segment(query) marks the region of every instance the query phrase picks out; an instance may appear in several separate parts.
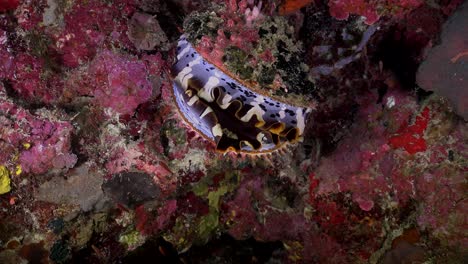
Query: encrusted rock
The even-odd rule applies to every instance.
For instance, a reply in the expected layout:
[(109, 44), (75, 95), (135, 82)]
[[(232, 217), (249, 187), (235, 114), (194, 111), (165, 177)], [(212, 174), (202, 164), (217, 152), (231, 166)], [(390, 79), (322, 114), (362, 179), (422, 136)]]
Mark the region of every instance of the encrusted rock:
[(146, 173), (138, 172), (123, 172), (113, 175), (111, 179), (105, 181), (102, 186), (105, 194), (110, 197), (116, 202), (130, 208), (133, 208), (147, 201), (157, 198), (160, 194), (160, 189), (153, 181), (152, 177)]
[(465, 2), (449, 19), (444, 25), (441, 36), (441, 44), (434, 47), (430, 50), (426, 59), (421, 65), (416, 76), (418, 85), (426, 90), (433, 91), (448, 98), (451, 102), (456, 112), (466, 120), (468, 120), (468, 25), (468, 3)]

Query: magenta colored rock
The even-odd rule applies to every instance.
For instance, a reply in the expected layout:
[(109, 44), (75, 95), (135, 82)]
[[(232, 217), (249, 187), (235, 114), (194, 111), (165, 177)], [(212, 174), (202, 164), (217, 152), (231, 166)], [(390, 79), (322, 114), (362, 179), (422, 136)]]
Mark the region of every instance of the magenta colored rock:
[(14, 94), (29, 103), (38, 104), (52, 104), (60, 97), (63, 89), (63, 82), (60, 75), (57, 70), (52, 69), (51, 64), (52, 59), (38, 54), (43, 52), (48, 53), (47, 48), (31, 45), (27, 48), (35, 51), (25, 51), (21, 44), (24, 44), (17, 37), (0, 29), (0, 80), (5, 80), (11, 87)]
[(73, 167), (77, 160), (76, 155), (70, 153), (71, 135), (73, 128), (69, 123), (63, 122), (56, 122), (47, 120), (35, 119), (35, 120), (30, 117), (29, 127), (25, 127), (31, 133), (23, 140), (32, 144), (31, 148), (22, 152), (19, 159), (22, 167), (24, 171), (39, 174), (54, 170), (68, 169)]
[(63, 146), (59, 143), (53, 145), (49, 145), (38, 143), (29, 150), (25, 151), (21, 154), (19, 159), (21, 164), (24, 171), (36, 174), (40, 174), (52, 171), (53, 170), (59, 170), (72, 168), (76, 163), (77, 159), (76, 155), (67, 153), (63, 154), (60, 153)]
[(55, 97), (54, 93), (60, 91), (55, 91), (52, 89), (47, 88), (47, 80), (44, 80), (43, 76), (44, 72), (44, 61), (41, 59), (28, 54), (18, 54), (14, 59), (15, 72), (12, 80), (13, 88), (21, 97), (29, 101), (51, 102)]
[(26, 1), (22, 1), (21, 5), (15, 13), (19, 25), (25, 30), (31, 30), (37, 27), (40, 27), (40, 23), (42, 22), (42, 17), (44, 9), (47, 5), (47, 0), (28, 0)]
[(14, 62), (13, 63), (14, 58), (12, 54), (7, 50), (8, 46), (7, 44), (8, 40), (8, 36), (6, 32), (0, 29), (0, 79), (3, 79), (10, 78), (12, 74), (12, 70)]
[[(351, 129), (350, 135), (360, 135), (358, 140), (353, 136), (345, 137), (331, 156), (322, 158), (321, 164), (316, 170), (316, 175), (320, 182), (318, 189), (319, 195), (336, 193), (338, 187), (340, 191), (351, 191), (353, 200), (365, 211), (369, 211), (375, 206), (375, 202), (386, 192), (390, 191), (389, 184), (394, 168), (394, 157), (387, 142), (386, 136), (394, 133), (408, 122), (417, 107), (415, 100), (406, 93), (396, 90), (390, 90), (382, 100), (386, 110), (382, 111), (382, 106), (374, 103), (374, 95), (369, 94), (361, 100), (361, 108), (357, 115), (357, 119)], [(399, 181), (394, 181), (394, 187), (398, 189), (404, 184), (398, 186)], [(379, 120), (378, 116), (385, 116), (384, 120)]]
[(366, 20), (365, 23), (369, 25), (373, 24), (378, 21), (381, 15), (388, 15), (398, 17), (407, 12), (423, 4), (423, 1), (419, 0), (390, 0), (384, 1), (370, 0), (332, 0), (328, 2), (330, 10), (330, 14), (334, 17), (340, 20), (346, 20), (352, 14), (363, 16)]
[(159, 209), (158, 208), (158, 212), (157, 225), (159, 230), (162, 230), (168, 223), (173, 214), (176, 212), (177, 208), (177, 201), (175, 200), (168, 200), (164, 206)]
[(303, 252), (301, 252), (304, 256), (304, 263), (349, 263), (349, 259), (347, 259), (345, 251), (337, 241), (332, 237), (324, 233), (316, 232), (310, 232), (309, 235), (304, 235), (304, 247)]
[[(48, 117), (53, 115), (47, 112), (45, 114), (47, 117), (39, 115), (32, 115), (29, 111), (25, 110), (6, 100), (0, 99), (0, 118), (3, 128), (0, 132), (0, 139), (7, 144), (3, 148), (10, 149), (15, 148), (19, 153), (18, 164), (24, 172), (39, 174), (50, 172), (55, 172), (71, 168), (77, 163), (77, 156), (70, 151), (71, 145), (71, 135), (73, 128), (71, 124), (67, 122), (53, 120)], [(1, 157), (0, 160), (11, 162), (16, 159), (13, 152), (0, 153)]]
[(12, 72), (13, 62), (14, 58), (13, 57), (7, 50), (2, 47), (0, 47), (0, 61), (2, 61), (2, 63), (0, 65), (0, 78), (6, 78), (10, 77)]
[(374, 202), (371, 200), (367, 200), (360, 197), (359, 197), (355, 199), (357, 203), (358, 203), (360, 208), (365, 211), (371, 211), (374, 206)]
[(251, 195), (260, 194), (256, 191), (261, 190), (261, 183), (260, 179), (256, 179), (251, 181), (248, 181), (238, 190), (236, 195), (233, 200), (228, 202), (227, 205), (230, 211), (234, 211), (235, 215), (233, 218), (233, 224), (228, 231), (230, 235), (231, 235), (237, 239), (244, 239), (249, 237), (253, 235), (254, 230), (261, 229), (260, 225), (257, 220), (255, 211), (251, 204)]
[(376, 22), (380, 17), (377, 12), (375, 8), (374, 4), (368, 2), (363, 0), (344, 0), (346, 1), (340, 0), (329, 1), (330, 14), (334, 17), (340, 20), (347, 20), (350, 14), (358, 14), (366, 18), (366, 23), (370, 25)]
[(441, 44), (432, 48), (429, 52), (428, 56), (419, 68), (417, 76), (417, 82), (423, 89), (435, 92), (448, 98), (451, 102), (456, 112), (466, 120), (468, 120), (468, 26), (468, 3), (464, 2), (459, 8), (449, 19), (444, 25), (441, 37)]
[(2, 0), (2, 2), (0, 2), (0, 12), (6, 12), (4, 11), (14, 10), (20, 3), (20, 1), (18, 0)]
[(149, 100), (152, 94), (152, 85), (147, 79), (147, 71), (144, 63), (135, 59), (121, 55), (108, 51), (104, 51), (96, 57), (90, 67), (90, 73), (94, 80), (95, 89), (93, 93), (96, 103), (100, 106), (106, 108), (110, 108), (116, 112), (125, 115), (129, 115), (133, 114), (137, 107), (141, 104)]
[(127, 28), (126, 23), (126, 18), (133, 10), (132, 1), (118, 0), (109, 5), (100, 0), (92, 0), (90, 1), (76, 1), (73, 6), (72, 10), (64, 15), (65, 26), (62, 32), (54, 36), (57, 50), (60, 55), (64, 66), (74, 68), (84, 64), (93, 59), (99, 48), (103, 48), (110, 47), (113, 42), (117, 46), (121, 45), (128, 48), (130, 45), (126, 32)]
[[(466, 216), (468, 213), (468, 202), (464, 199), (466, 192), (464, 188), (464, 184), (466, 180), (466, 166), (462, 165), (467, 158), (466, 135), (466, 126), (461, 120), (450, 135), (449, 143), (438, 143), (445, 149), (449, 150), (449, 153), (439, 153), (449, 158), (449, 164), (455, 164), (461, 168), (453, 166), (438, 166), (432, 170), (428, 170), (414, 180), (415, 188), (417, 192), (418, 200), (423, 201), (417, 220), (418, 225), (423, 229), (427, 230), (434, 236), (440, 239), (449, 245), (464, 248), (468, 247), (468, 238), (458, 231), (466, 224)], [(441, 164), (448, 164), (447, 159), (441, 162)]]

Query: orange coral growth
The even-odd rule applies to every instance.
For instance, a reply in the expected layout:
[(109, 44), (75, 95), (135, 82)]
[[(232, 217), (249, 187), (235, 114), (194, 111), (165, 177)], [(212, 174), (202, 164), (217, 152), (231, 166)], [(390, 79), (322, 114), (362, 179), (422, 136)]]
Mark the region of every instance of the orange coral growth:
[(286, 15), (294, 12), (298, 10), (303, 7), (304, 7), (313, 2), (313, 0), (286, 0), (280, 5), (279, 10), (280, 15)]

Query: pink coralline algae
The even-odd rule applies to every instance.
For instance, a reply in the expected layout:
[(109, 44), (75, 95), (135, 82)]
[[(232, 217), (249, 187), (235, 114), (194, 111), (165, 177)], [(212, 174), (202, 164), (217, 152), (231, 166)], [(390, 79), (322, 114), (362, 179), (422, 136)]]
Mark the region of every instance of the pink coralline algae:
[[(70, 151), (72, 127), (70, 123), (61, 121), (55, 121), (45, 117), (32, 115), (29, 111), (16, 106), (12, 103), (8, 101), (0, 100), (0, 117), (2, 120), (2, 129), (0, 134), (0, 138), (5, 142), (2, 146), (6, 152), (2, 152), (1, 162), (6, 162), (12, 166), (15, 164), (25, 172), (36, 174), (41, 174), (49, 172), (57, 172), (68, 169), (73, 167), (77, 161), (77, 156)], [(18, 162), (16, 164), (14, 156), (15, 152), (6, 151), (11, 148), (15, 149), (19, 154)]]
[(137, 60), (109, 52), (102, 52), (95, 60), (90, 67), (90, 74), (96, 78), (92, 81), (95, 88), (93, 92), (94, 97), (98, 105), (110, 108), (121, 114), (132, 114), (139, 105), (149, 100), (152, 94), (152, 85), (146, 78), (147, 74), (145, 64)]
[(110, 109), (115, 113), (126, 116), (126, 119), (133, 114), (139, 106), (149, 101), (153, 97), (159, 96), (161, 92), (160, 88), (162, 83), (160, 75), (165, 66), (165, 63), (160, 54), (150, 55), (146, 55), (140, 60), (135, 57), (116, 53), (108, 50), (104, 50), (98, 54), (94, 60), (90, 62), (86, 70), (78, 69), (71, 71), (66, 81), (63, 95), (61, 99), (64, 101), (79, 101), (80, 98), (91, 97), (93, 105), (98, 106), (101, 110)]
[(61, 95), (62, 85), (61, 81), (57, 75), (47, 70), (44, 65), (45, 63), (43, 59), (32, 56), (28, 54), (18, 54), (14, 59), (15, 74), (11, 80), (14, 90), (23, 98), (31, 102), (35, 102), (50, 103), (56, 100)]
[(145, 235), (153, 235), (163, 230), (171, 223), (171, 218), (175, 213), (178, 208), (177, 201), (175, 200), (169, 200), (157, 210), (157, 214), (152, 214), (152, 212), (148, 212), (143, 205), (140, 206), (135, 209), (136, 219), (136, 229), (141, 233)]
[(56, 137), (55, 140), (47, 140), (43, 142), (35, 144), (31, 149), (22, 152), (19, 159), (24, 171), (39, 174), (44, 173), (56, 169), (57, 170), (72, 168), (76, 163), (77, 159), (76, 155), (68, 153), (70, 142), (65, 141), (65, 137), (70, 135), (70, 127), (60, 127), (60, 125), (52, 135), (52, 137)]
[(349, 1), (340, 1), (342, 0), (333, 1), (333, 0), (329, 2), (330, 12), (331, 15), (336, 18), (342, 20), (348, 19), (350, 14), (358, 14), (366, 18), (366, 23), (371, 24), (375, 23), (379, 18), (379, 16), (376, 11), (374, 5), (365, 0)]
[(9, 52), (7, 50), (7, 45), (5, 45), (7, 41), (8, 37), (6, 32), (2, 30), (0, 30), (0, 59), (2, 62), (0, 65), (0, 79), (4, 79), (8, 78), (12, 76), (12, 71), (14, 63), (14, 59), (13, 55)]
[(42, 20), (42, 14), (47, 4), (45, 0), (25, 0), (27, 1), (22, 1), (21, 5), (15, 13), (18, 23), (21, 28), (25, 30), (32, 30), (40, 27), (40, 23)]
[(113, 43), (126, 47), (130, 47), (131, 45), (126, 33), (127, 29), (126, 19), (133, 11), (133, 6), (125, 1), (114, 1), (112, 5), (108, 5), (100, 1), (76, 1), (72, 10), (64, 15), (65, 29), (59, 34), (53, 34), (57, 51), (61, 57), (62, 63), (66, 66), (74, 68), (87, 62), (93, 58), (99, 48), (110, 47)]
[(145, 151), (142, 145), (131, 145), (123, 146), (118, 136), (113, 137), (105, 134), (104, 139), (119, 145), (108, 149), (109, 154), (105, 156), (108, 160), (105, 165), (108, 174), (113, 174), (134, 169), (150, 174), (154, 182), (161, 188), (164, 195), (168, 195), (176, 189), (175, 182), (177, 180), (170, 177), (172, 173), (165, 163), (152, 154)]
[[(448, 23), (436, 47), (444, 20), (461, 21), (459, 15), (449, 16), (461, 1), (384, 0), (334, 0), (326, 1), (290, 0), (260, 1), (256, 0), (176, 1), (144, 0), (70, 0), (0, 0), (0, 168), (3, 174), (3, 187), (0, 197), (0, 263), (33, 262), (38, 251), (42, 262), (126, 263), (149, 254), (158, 262), (211, 263), (407, 263), (412, 262), (459, 263), (468, 247), (465, 229), (468, 206), (466, 196), (467, 133), (461, 89), (464, 79), (459, 70), (468, 57), (461, 41), (462, 23)], [(302, 141), (267, 156), (220, 155), (215, 148), (182, 120), (175, 105), (170, 67), (177, 59), (176, 43), (182, 32), (203, 58), (249, 86), (269, 87), (265, 92), (311, 104), (315, 109), (304, 130)]]
[(55, 102), (61, 95), (63, 85), (59, 74), (50, 68), (50, 61), (42, 57), (31, 54), (33, 52), (14, 51), (14, 47), (17, 45), (14, 41), (12, 36), (0, 29), (0, 59), (3, 61), (0, 64), (0, 78), (8, 81), (11, 85), (15, 93), (19, 95), (23, 99), (31, 103), (42, 103), (49, 104)]
[[(422, 201), (417, 221), (421, 228), (430, 232), (435, 237), (440, 238), (446, 245), (465, 247), (468, 245), (467, 237), (454, 230), (464, 229), (462, 226), (466, 224), (467, 207), (467, 202), (465, 198), (464, 183), (466, 180), (466, 172), (467, 168), (464, 162), (468, 158), (466, 143), (467, 134), (463, 124), (456, 121), (450, 122), (441, 120), (446, 120), (448, 113), (436, 106), (432, 108), (435, 111), (431, 118), (434, 122), (428, 126), (427, 132), (428, 150), (431, 155), (428, 168), (418, 166), (415, 171), (418, 175), (414, 180), (417, 199)], [(421, 157), (414, 162), (417, 163), (423, 163), (423, 159), (427, 159), (427, 157)], [(410, 163), (401, 168), (402, 170), (409, 169)], [(449, 131), (449, 135), (443, 135)]]
[[(112, 178), (116, 174), (123, 173), (127, 171), (137, 171), (141, 173), (145, 173), (151, 177), (153, 182), (158, 186), (162, 193), (161, 197), (165, 197), (173, 193), (177, 186), (177, 178), (171, 176), (172, 173), (165, 160), (155, 153), (153, 153), (149, 147), (139, 141), (128, 140), (125, 135), (130, 132), (124, 128), (123, 124), (113, 124), (113, 120), (111, 123), (101, 128), (99, 135), (99, 142), (98, 149), (102, 148), (107, 150), (101, 155), (104, 157), (102, 165), (107, 175)], [(147, 140), (154, 140), (153, 137), (160, 137), (157, 133), (152, 134), (151, 128), (154, 126), (150, 126), (149, 131), (147, 128), (139, 127), (142, 131), (138, 133)], [(154, 148), (160, 149), (161, 145), (155, 144)], [(92, 152), (92, 148), (88, 151)]]
[(429, 121), (430, 116), (430, 112), (429, 108), (425, 108), (421, 114), (416, 117), (415, 123), (402, 129), (394, 136), (389, 139), (389, 143), (392, 147), (397, 148), (404, 148), (408, 153), (412, 154), (420, 152), (425, 151), (427, 147), (425, 139), (423, 138), (425, 129), (426, 129)]
[[(411, 142), (397, 141), (401, 138), (393, 135), (393, 131), (405, 131), (398, 134), (410, 138), (414, 137), (418, 140), (420, 135), (412, 135), (413, 130), (407, 133), (407, 119), (416, 105), (399, 92), (395, 91), (388, 94), (385, 99), (388, 109), (384, 116), (387, 120), (374, 120), (382, 115), (375, 104), (363, 105), (360, 115), (363, 119), (361, 124), (356, 123), (352, 129), (353, 133), (362, 135), (363, 142), (357, 142), (351, 138), (344, 139), (333, 156), (323, 159), (315, 174), (314, 181), (319, 180), (320, 184), (317, 188), (317, 194), (334, 193), (333, 181), (338, 184), (340, 191), (351, 191), (353, 199), (363, 211), (369, 211), (374, 208), (376, 200), (390, 190), (388, 186), (389, 177), (392, 177), (392, 168), (394, 161), (391, 146), (386, 137), (394, 138), (395, 144), (400, 142), (404, 142), (409, 145), (395, 145), (394, 148), (407, 146), (412, 151), (414, 148)], [(415, 126), (420, 125), (423, 133), (425, 128), (424, 124), (415, 123)], [(396, 103), (405, 104), (400, 107), (392, 105)], [(404, 186), (406, 181), (403, 181), (400, 186)]]
[[(434, 236), (445, 239), (449, 237), (454, 239), (450, 244), (459, 245), (466, 243), (465, 239), (457, 236), (455, 232), (443, 233), (442, 229), (451, 230), (461, 227), (463, 221), (459, 217), (464, 214), (462, 193), (463, 168), (457, 169), (459, 160), (466, 156), (466, 148), (460, 145), (466, 136), (460, 134), (458, 121), (448, 121), (436, 98), (409, 119), (407, 110), (415, 109), (408, 102), (398, 107), (404, 97), (400, 93), (392, 91), (384, 99), (387, 109), (383, 113), (375, 108), (370, 112), (370, 108), (362, 108), (367, 115), (366, 127), (370, 127), (374, 134), (368, 134), (356, 126), (351, 133), (355, 135), (360, 134), (362, 142), (356, 141), (355, 137), (344, 139), (335, 154), (322, 160), (321, 164), (310, 177), (309, 193), (309, 202), (322, 214), (331, 214), (325, 218), (335, 223), (333, 229), (337, 228), (342, 221), (347, 221), (340, 214), (347, 211), (343, 209), (338, 210), (339, 214), (333, 213), (337, 205), (329, 201), (327, 205), (321, 201), (326, 198), (333, 199), (342, 192), (349, 192), (351, 200), (364, 212), (379, 214), (382, 207), (399, 205), (401, 209), (409, 206), (417, 200), (421, 211), (417, 223), (431, 232)], [(458, 153), (458, 158), (450, 158), (448, 150)], [(451, 219), (448, 223), (440, 219)], [(373, 116), (376, 120), (368, 119)]]
[[(103, 50), (89, 65), (87, 71), (76, 70), (71, 73), (66, 83), (66, 88), (62, 100), (75, 100), (77, 96), (92, 96), (94, 103), (104, 109), (108, 108), (122, 115), (129, 115), (133, 114), (139, 105), (148, 101), (152, 95), (153, 87), (152, 83), (148, 80), (152, 70), (148, 70), (145, 63), (129, 56), (119, 54), (109, 51)], [(151, 67), (157, 67), (156, 64)]]
[(373, 24), (378, 21), (380, 17), (384, 15), (397, 16), (404, 14), (404, 13), (416, 8), (424, 2), (420, 0), (388, 0), (384, 1), (368, 0), (332, 0), (328, 3), (330, 10), (330, 14), (334, 17), (340, 20), (346, 20), (352, 14), (361, 15), (366, 19), (365, 23), (369, 25)]
[[(347, 261), (344, 252), (344, 248), (334, 237), (327, 234), (322, 230), (338, 230), (339, 225), (345, 223), (342, 207), (333, 202), (317, 202), (317, 213), (314, 217), (313, 222), (304, 217), (301, 211), (290, 208), (278, 208), (274, 202), (275, 198), (268, 195), (267, 179), (260, 177), (244, 180), (240, 185), (234, 197), (222, 205), (223, 210), (222, 221), (227, 221), (228, 232), (237, 239), (243, 239), (252, 236), (261, 241), (269, 241), (282, 240), (289, 252), (289, 257), (283, 260), (287, 263), (302, 262), (306, 263), (316, 261), (323, 263), (342, 263)], [(323, 224), (322, 229), (317, 228), (316, 224)], [(282, 194), (277, 193), (281, 198)]]
[[(203, 36), (197, 47), (202, 56), (209, 59), (211, 63), (222, 69), (224, 68), (223, 63), (223, 57), (227, 48), (230, 46), (234, 46), (246, 52), (250, 52), (253, 48), (252, 44), (259, 40), (258, 29), (251, 25), (255, 19), (262, 20), (256, 16), (254, 20), (252, 16), (250, 21), (246, 21), (243, 15), (246, 13), (247, 9), (250, 10), (246, 1), (240, 1), (240, 4), (235, 1), (230, 1), (227, 9), (220, 12), (219, 16), (224, 22), (223, 29), (218, 29), (216, 38), (211, 38), (207, 36)], [(226, 36), (225, 32), (229, 32), (229, 36)]]
[(19, 0), (2, 0), (0, 3), (0, 12), (4, 12), (6, 11), (13, 10), (19, 6), (20, 2)]

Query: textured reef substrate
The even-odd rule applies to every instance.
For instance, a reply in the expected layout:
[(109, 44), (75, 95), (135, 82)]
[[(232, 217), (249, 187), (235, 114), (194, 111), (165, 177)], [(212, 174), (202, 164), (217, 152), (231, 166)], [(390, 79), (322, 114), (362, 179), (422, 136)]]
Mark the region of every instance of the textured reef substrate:
[[(0, 263), (131, 263), (151, 258), (160, 263), (463, 263), (468, 259), (466, 178), (467, 164), (467, 32), (468, 4), (460, 0), (338, 0), (320, 1), (279, 0), (271, 1), (239, 0), (196, 1), (174, 0), (69, 0), (5, 0), (0, 2)], [(188, 35), (198, 52), (208, 61), (255, 91), (312, 109), (302, 141), (266, 155), (254, 156), (235, 153), (220, 154), (213, 143), (197, 133), (179, 114), (173, 97), (170, 70), (175, 61), (177, 40), (183, 33)]]

